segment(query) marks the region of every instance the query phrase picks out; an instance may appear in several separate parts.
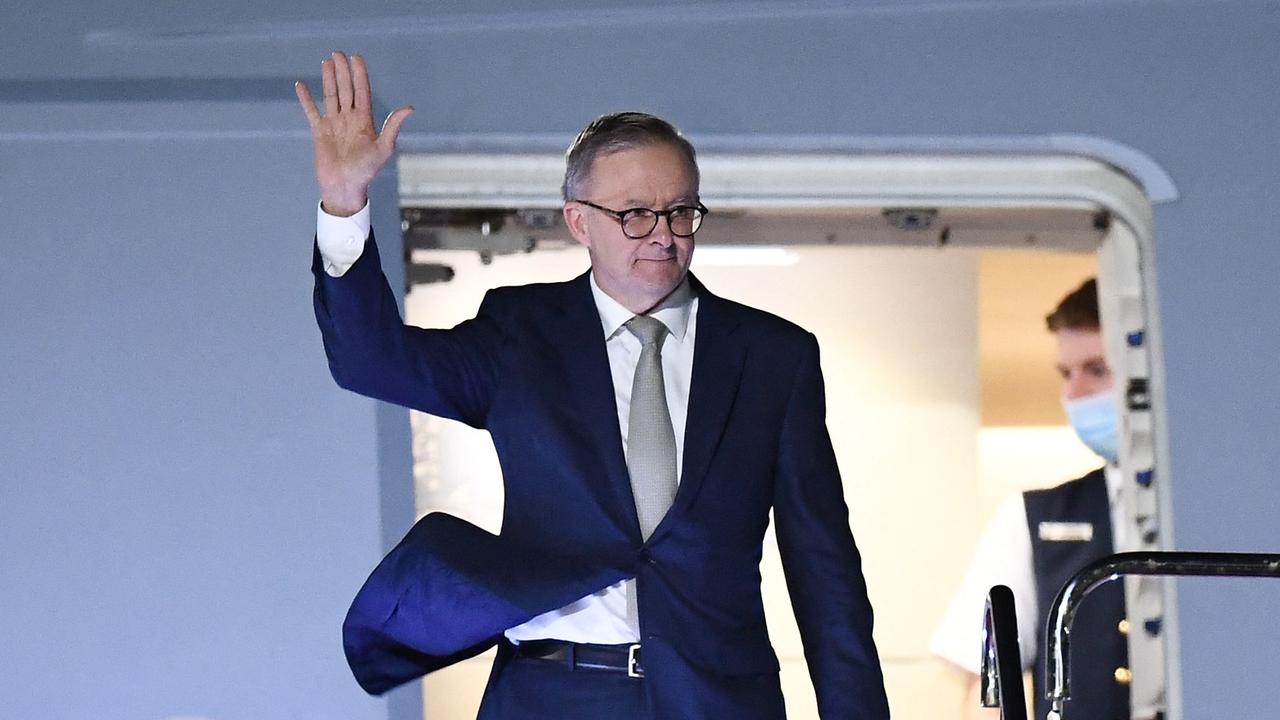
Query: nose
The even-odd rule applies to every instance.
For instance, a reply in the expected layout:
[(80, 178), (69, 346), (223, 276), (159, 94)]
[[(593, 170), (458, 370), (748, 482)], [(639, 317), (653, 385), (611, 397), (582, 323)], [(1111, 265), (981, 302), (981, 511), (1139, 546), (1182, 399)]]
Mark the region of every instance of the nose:
[(1087, 394), (1081, 391), (1081, 383), (1077, 375), (1076, 377), (1063, 380), (1063, 390), (1065, 398), (1069, 400), (1074, 400)]
[(660, 217), (653, 230), (647, 238), (651, 242), (655, 243), (664, 248), (671, 246), (674, 242), (675, 236), (671, 231), (670, 222), (670, 216)]

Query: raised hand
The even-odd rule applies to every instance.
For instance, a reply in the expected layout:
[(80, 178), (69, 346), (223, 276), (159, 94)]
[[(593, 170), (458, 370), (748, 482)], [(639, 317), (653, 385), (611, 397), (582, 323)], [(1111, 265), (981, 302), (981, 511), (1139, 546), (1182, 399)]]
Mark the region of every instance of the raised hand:
[(324, 209), (334, 215), (349, 216), (359, 211), (366, 204), (369, 185), (394, 152), (396, 140), (403, 123), (413, 112), (412, 106), (402, 106), (389, 114), (379, 134), (374, 130), (371, 103), (371, 88), (365, 63), (361, 56), (353, 55), (349, 60), (344, 53), (336, 51), (321, 64), (325, 114), (320, 113), (306, 84), (301, 81), (295, 83), (296, 94), (310, 125), (313, 139), (316, 173)]

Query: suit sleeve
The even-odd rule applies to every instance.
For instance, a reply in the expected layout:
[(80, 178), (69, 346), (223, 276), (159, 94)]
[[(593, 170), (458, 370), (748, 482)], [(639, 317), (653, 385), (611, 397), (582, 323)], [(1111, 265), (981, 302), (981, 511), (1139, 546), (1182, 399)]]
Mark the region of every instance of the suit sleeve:
[(339, 386), (357, 393), (438, 416), (462, 421), (476, 428), (483, 427), (493, 392), (501, 334), (494, 318), (497, 293), (488, 293), (476, 317), (448, 330), (429, 330), (403, 324), (394, 296), (383, 273), (375, 240), (371, 232), (362, 254), (342, 277), (331, 277), (324, 271), (318, 250), (314, 251), (312, 272), (315, 278), (314, 306), (332, 376)]
[(784, 421), (776, 470), (774, 507), (776, 534), (788, 587), (816, 694), (821, 719), (881, 720), (890, 717), (878, 655), (872, 637), (873, 615), (860, 565), (860, 557), (849, 527), (847, 507), (832, 445), (825, 424), (825, 398), (816, 339), (807, 333), (798, 361)]

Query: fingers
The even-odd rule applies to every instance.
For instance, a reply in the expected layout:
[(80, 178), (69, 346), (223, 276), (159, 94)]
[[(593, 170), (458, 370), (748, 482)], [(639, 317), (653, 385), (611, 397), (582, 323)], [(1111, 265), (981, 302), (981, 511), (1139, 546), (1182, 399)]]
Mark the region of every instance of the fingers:
[(414, 111), (413, 106), (404, 106), (395, 110), (389, 115), (384, 123), (378, 142), (383, 145), (388, 152), (394, 149), (398, 135), (403, 124)]
[(339, 105), (336, 76), (333, 58), (327, 58), (322, 63), (322, 82), (326, 117), (333, 117), (338, 111)]
[(310, 91), (306, 84), (300, 80), (295, 83), (295, 93), (311, 127), (314, 131), (321, 119), (318, 108), (316, 106)]
[(353, 100), (353, 107), (360, 110), (371, 110), (372, 106), (371, 95), (371, 88), (366, 63), (361, 55), (353, 55), (351, 59), (351, 69), (354, 93)]
[(353, 88), (350, 64), (345, 54), (339, 51), (335, 51), (332, 56), (336, 82), (339, 108), (340, 112), (350, 109), (353, 104)]

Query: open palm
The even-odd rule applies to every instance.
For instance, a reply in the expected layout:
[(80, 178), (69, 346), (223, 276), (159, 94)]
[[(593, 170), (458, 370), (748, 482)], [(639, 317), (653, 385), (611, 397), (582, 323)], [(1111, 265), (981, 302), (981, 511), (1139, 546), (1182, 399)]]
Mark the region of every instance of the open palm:
[(297, 81), (295, 91), (311, 128), (314, 150), (316, 174), (325, 211), (338, 215), (352, 215), (365, 205), (369, 185), (394, 152), (396, 140), (403, 122), (413, 113), (413, 107), (399, 107), (389, 115), (379, 134), (373, 126), (371, 91), (367, 68), (362, 57), (355, 55), (348, 59), (343, 52), (336, 52), (322, 64), (324, 112), (322, 116), (305, 82)]

